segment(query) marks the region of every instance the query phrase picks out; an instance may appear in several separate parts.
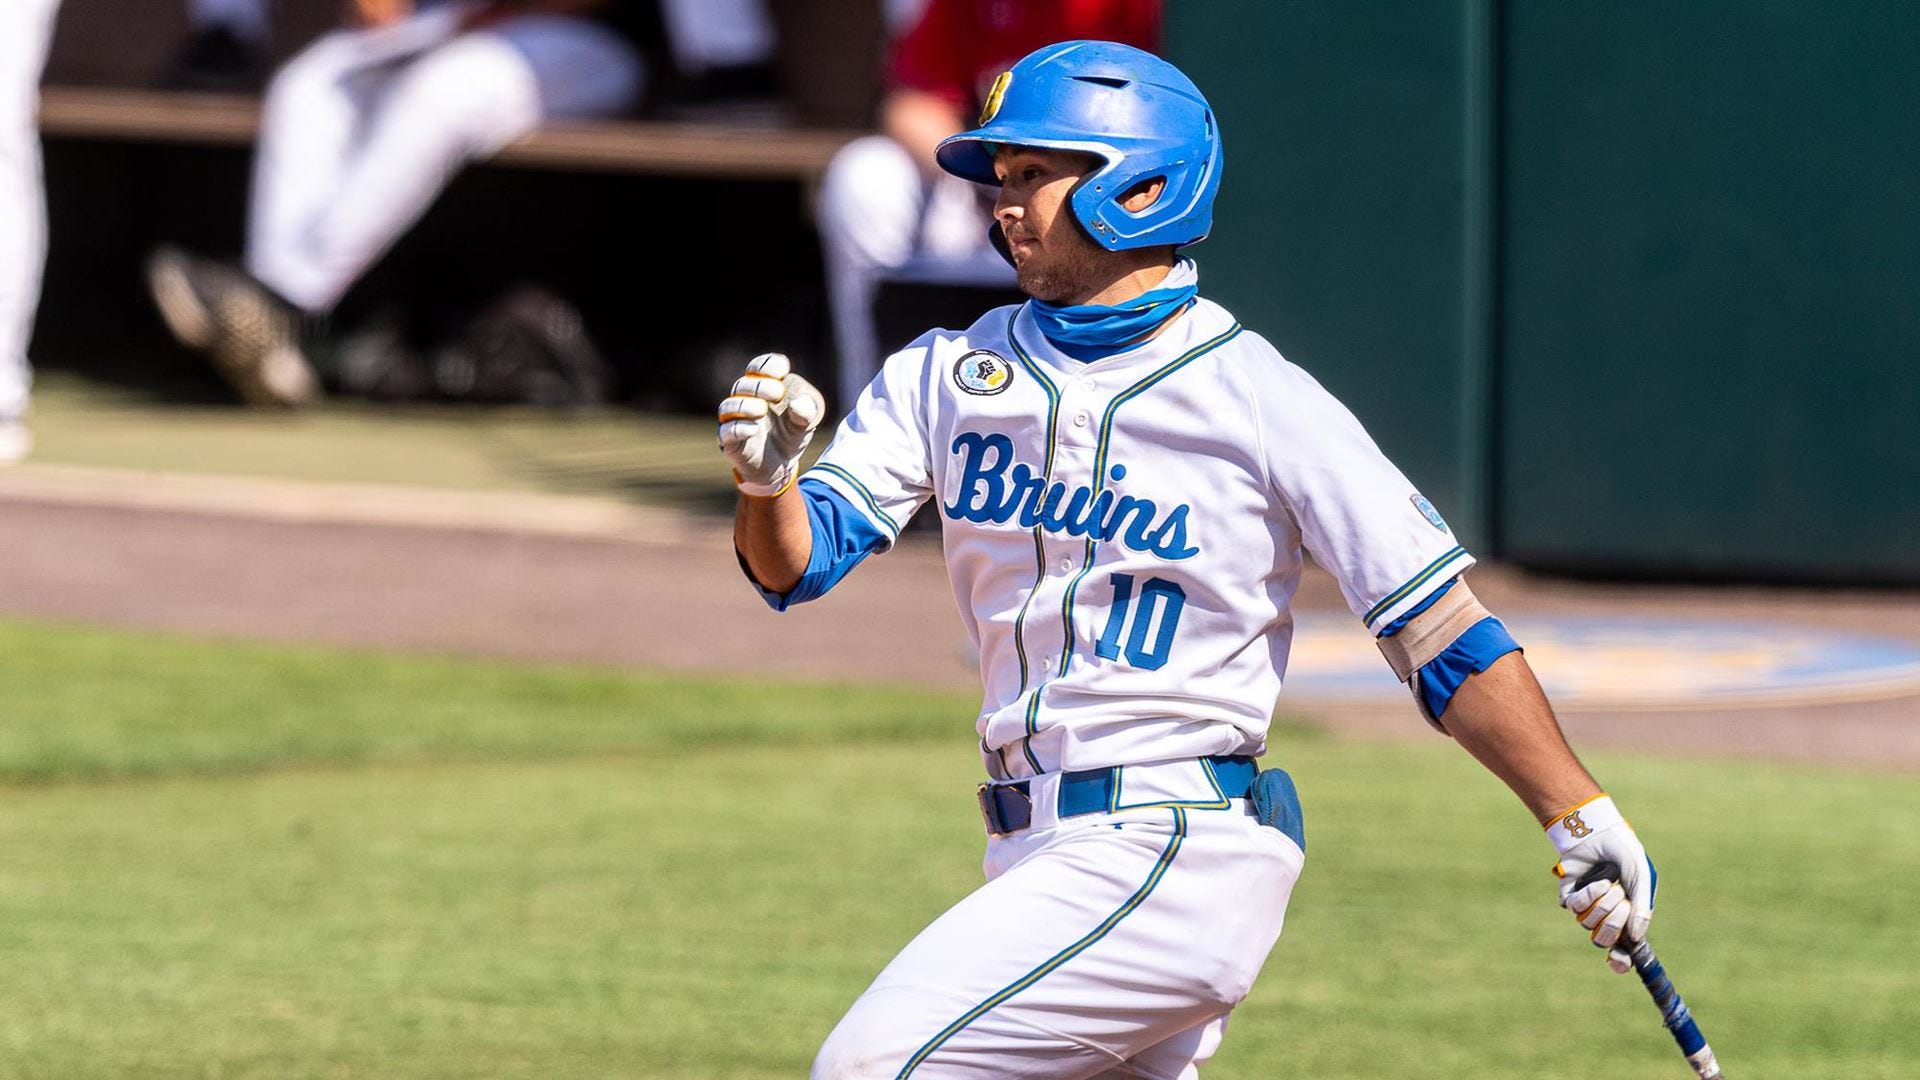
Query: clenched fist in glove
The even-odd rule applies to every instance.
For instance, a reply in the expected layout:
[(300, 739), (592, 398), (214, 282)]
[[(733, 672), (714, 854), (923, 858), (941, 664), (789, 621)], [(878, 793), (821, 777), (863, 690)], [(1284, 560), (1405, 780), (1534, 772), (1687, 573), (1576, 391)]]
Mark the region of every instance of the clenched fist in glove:
[(798, 475), (800, 459), (826, 412), (821, 392), (792, 371), (787, 356), (771, 352), (754, 358), (718, 409), (718, 445), (733, 465), (737, 487), (747, 495), (761, 497), (777, 496), (791, 486)]
[[(1554, 870), (1559, 879), (1560, 901), (1590, 933), (1595, 945), (1608, 950), (1607, 962), (1616, 973), (1631, 970), (1630, 946), (1644, 940), (1653, 912), (1657, 875), (1643, 846), (1610, 797), (1602, 794), (1552, 818), (1545, 827), (1561, 856)], [(1596, 867), (1609, 866), (1604, 876), (1585, 884), (1580, 884)]]

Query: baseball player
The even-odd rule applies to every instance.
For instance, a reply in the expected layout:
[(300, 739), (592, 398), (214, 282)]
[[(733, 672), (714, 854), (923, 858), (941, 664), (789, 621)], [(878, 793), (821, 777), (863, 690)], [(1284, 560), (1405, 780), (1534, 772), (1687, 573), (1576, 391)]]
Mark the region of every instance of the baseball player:
[(0, 465), (21, 461), (32, 447), (27, 420), (31, 381), (27, 351), (44, 268), (46, 235), (45, 198), (38, 131), (38, 91), (59, 0), (15, 0), (0, 6)]
[[(1305, 853), (1301, 811), (1285, 772), (1256, 769), (1287, 663), (1293, 597), (1306, 552), (1331, 573), (1426, 717), (1492, 770), (1538, 816), (1560, 853), (1561, 899), (1621, 971), (1652, 916), (1654, 871), (1633, 830), (1571, 752), (1517, 645), (1460, 577), (1474, 563), (1442, 519), (1325, 389), (1197, 290), (1197, 267), (1178, 250), (1206, 237), (1222, 172), (1220, 131), (1202, 93), (1175, 67), (1127, 45), (1077, 40), (1039, 49), (997, 79), (978, 126), (939, 145), (941, 168), (998, 190), (995, 233), (1029, 301), (991, 311), (963, 330), (932, 330), (886, 360), (814, 467), (797, 483), (802, 453), (825, 410), (820, 395), (777, 354), (756, 358), (720, 408), (719, 440), (741, 488), (735, 536), (742, 563), (776, 610), (821, 596), (866, 555), (886, 550), (922, 503), (937, 509), (954, 596), (977, 649), (985, 694), (978, 720), (987, 883), (932, 923), (883, 970), (824, 1042), (813, 1077), (1197, 1077), (1277, 938)], [(1589, 884), (1579, 880), (1604, 863), (1619, 869)]]
[(301, 328), (330, 313), (351, 287), (427, 208), (455, 173), (469, 161), (490, 155), (549, 119), (605, 116), (627, 110), (639, 96), (644, 70), (629, 29), (641, 16), (635, 0), (391, 0), (355, 0), (357, 24), (322, 36), (275, 76), (267, 92), (253, 178), (244, 270), (168, 249), (149, 260), (149, 284), (161, 314), (181, 343), (205, 351), (248, 402), (300, 406), (317, 398), (320, 384), (302, 348)]

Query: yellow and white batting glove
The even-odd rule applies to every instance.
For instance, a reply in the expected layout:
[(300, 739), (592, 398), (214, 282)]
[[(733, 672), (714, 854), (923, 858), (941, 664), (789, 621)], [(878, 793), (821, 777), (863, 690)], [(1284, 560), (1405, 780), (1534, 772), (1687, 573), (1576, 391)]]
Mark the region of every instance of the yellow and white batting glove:
[(784, 354), (770, 353), (754, 357), (718, 408), (718, 440), (720, 448), (733, 465), (737, 488), (749, 496), (768, 497), (783, 493), (797, 478), (802, 454), (825, 415), (825, 402), (819, 391), (792, 370), (789, 359)]
[[(1594, 944), (1608, 951), (1607, 962), (1614, 971), (1624, 973), (1632, 968), (1630, 948), (1645, 939), (1653, 913), (1657, 874), (1640, 840), (1609, 797), (1603, 793), (1550, 819), (1545, 828), (1561, 856), (1553, 871), (1559, 879), (1560, 902), (1589, 933)], [(1581, 881), (1591, 875), (1596, 879), (1582, 886)], [(1606, 867), (1601, 875), (1594, 875), (1595, 867)]]

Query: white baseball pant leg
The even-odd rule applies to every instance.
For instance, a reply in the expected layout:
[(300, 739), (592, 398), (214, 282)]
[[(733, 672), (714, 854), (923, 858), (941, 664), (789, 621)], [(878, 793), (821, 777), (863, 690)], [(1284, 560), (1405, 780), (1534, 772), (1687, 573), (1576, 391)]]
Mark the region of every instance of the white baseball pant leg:
[(0, 6), (0, 420), (20, 418), (26, 412), (32, 382), (27, 350), (40, 293), (46, 250), (46, 217), (44, 183), (38, 129), (38, 86), (47, 55), (58, 0), (9, 0)]
[(594, 22), (561, 16), (525, 16), (457, 37), (407, 58), (368, 67), (363, 57), (367, 31), (338, 31), (328, 35), (290, 62), (269, 86), (254, 174), (246, 263), (249, 272), (296, 305), (311, 313), (328, 312), (387, 249), (422, 215), (456, 172), (468, 162), (489, 156), (548, 120), (616, 115), (636, 102), (644, 75), (640, 58), (627, 40)]
[(918, 280), (1011, 285), (1015, 276), (986, 238), (992, 215), (982, 208), (972, 183), (942, 174), (931, 186), (908, 152), (891, 138), (875, 135), (853, 141), (836, 153), (822, 179), (816, 212), (827, 274), (831, 318), (839, 354), (838, 407), (848, 408), (879, 370), (883, 347), (875, 327), (874, 305), (881, 281), (908, 270)]
[(884, 969), (828, 1037), (812, 1069), (812, 1080), (985, 1080), (1015, 1076), (1078, 1080), (1192, 1080), (1220, 1043), (1228, 1013), (1244, 998), (1282, 929), (1286, 905), (1305, 858), (1291, 839), (1256, 822), (1238, 799), (1226, 810), (1152, 808), (1080, 817), (1053, 828), (989, 842), (988, 882), (925, 929)]

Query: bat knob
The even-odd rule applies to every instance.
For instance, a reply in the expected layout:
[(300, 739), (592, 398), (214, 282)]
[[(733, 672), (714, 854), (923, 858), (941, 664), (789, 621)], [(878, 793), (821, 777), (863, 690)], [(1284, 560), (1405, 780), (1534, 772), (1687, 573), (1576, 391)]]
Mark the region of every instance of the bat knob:
[(1594, 865), (1577, 879), (1575, 883), (1575, 889), (1584, 888), (1593, 883), (1604, 880), (1620, 881), (1621, 877), (1621, 870), (1618, 864), (1609, 860), (1599, 862)]

